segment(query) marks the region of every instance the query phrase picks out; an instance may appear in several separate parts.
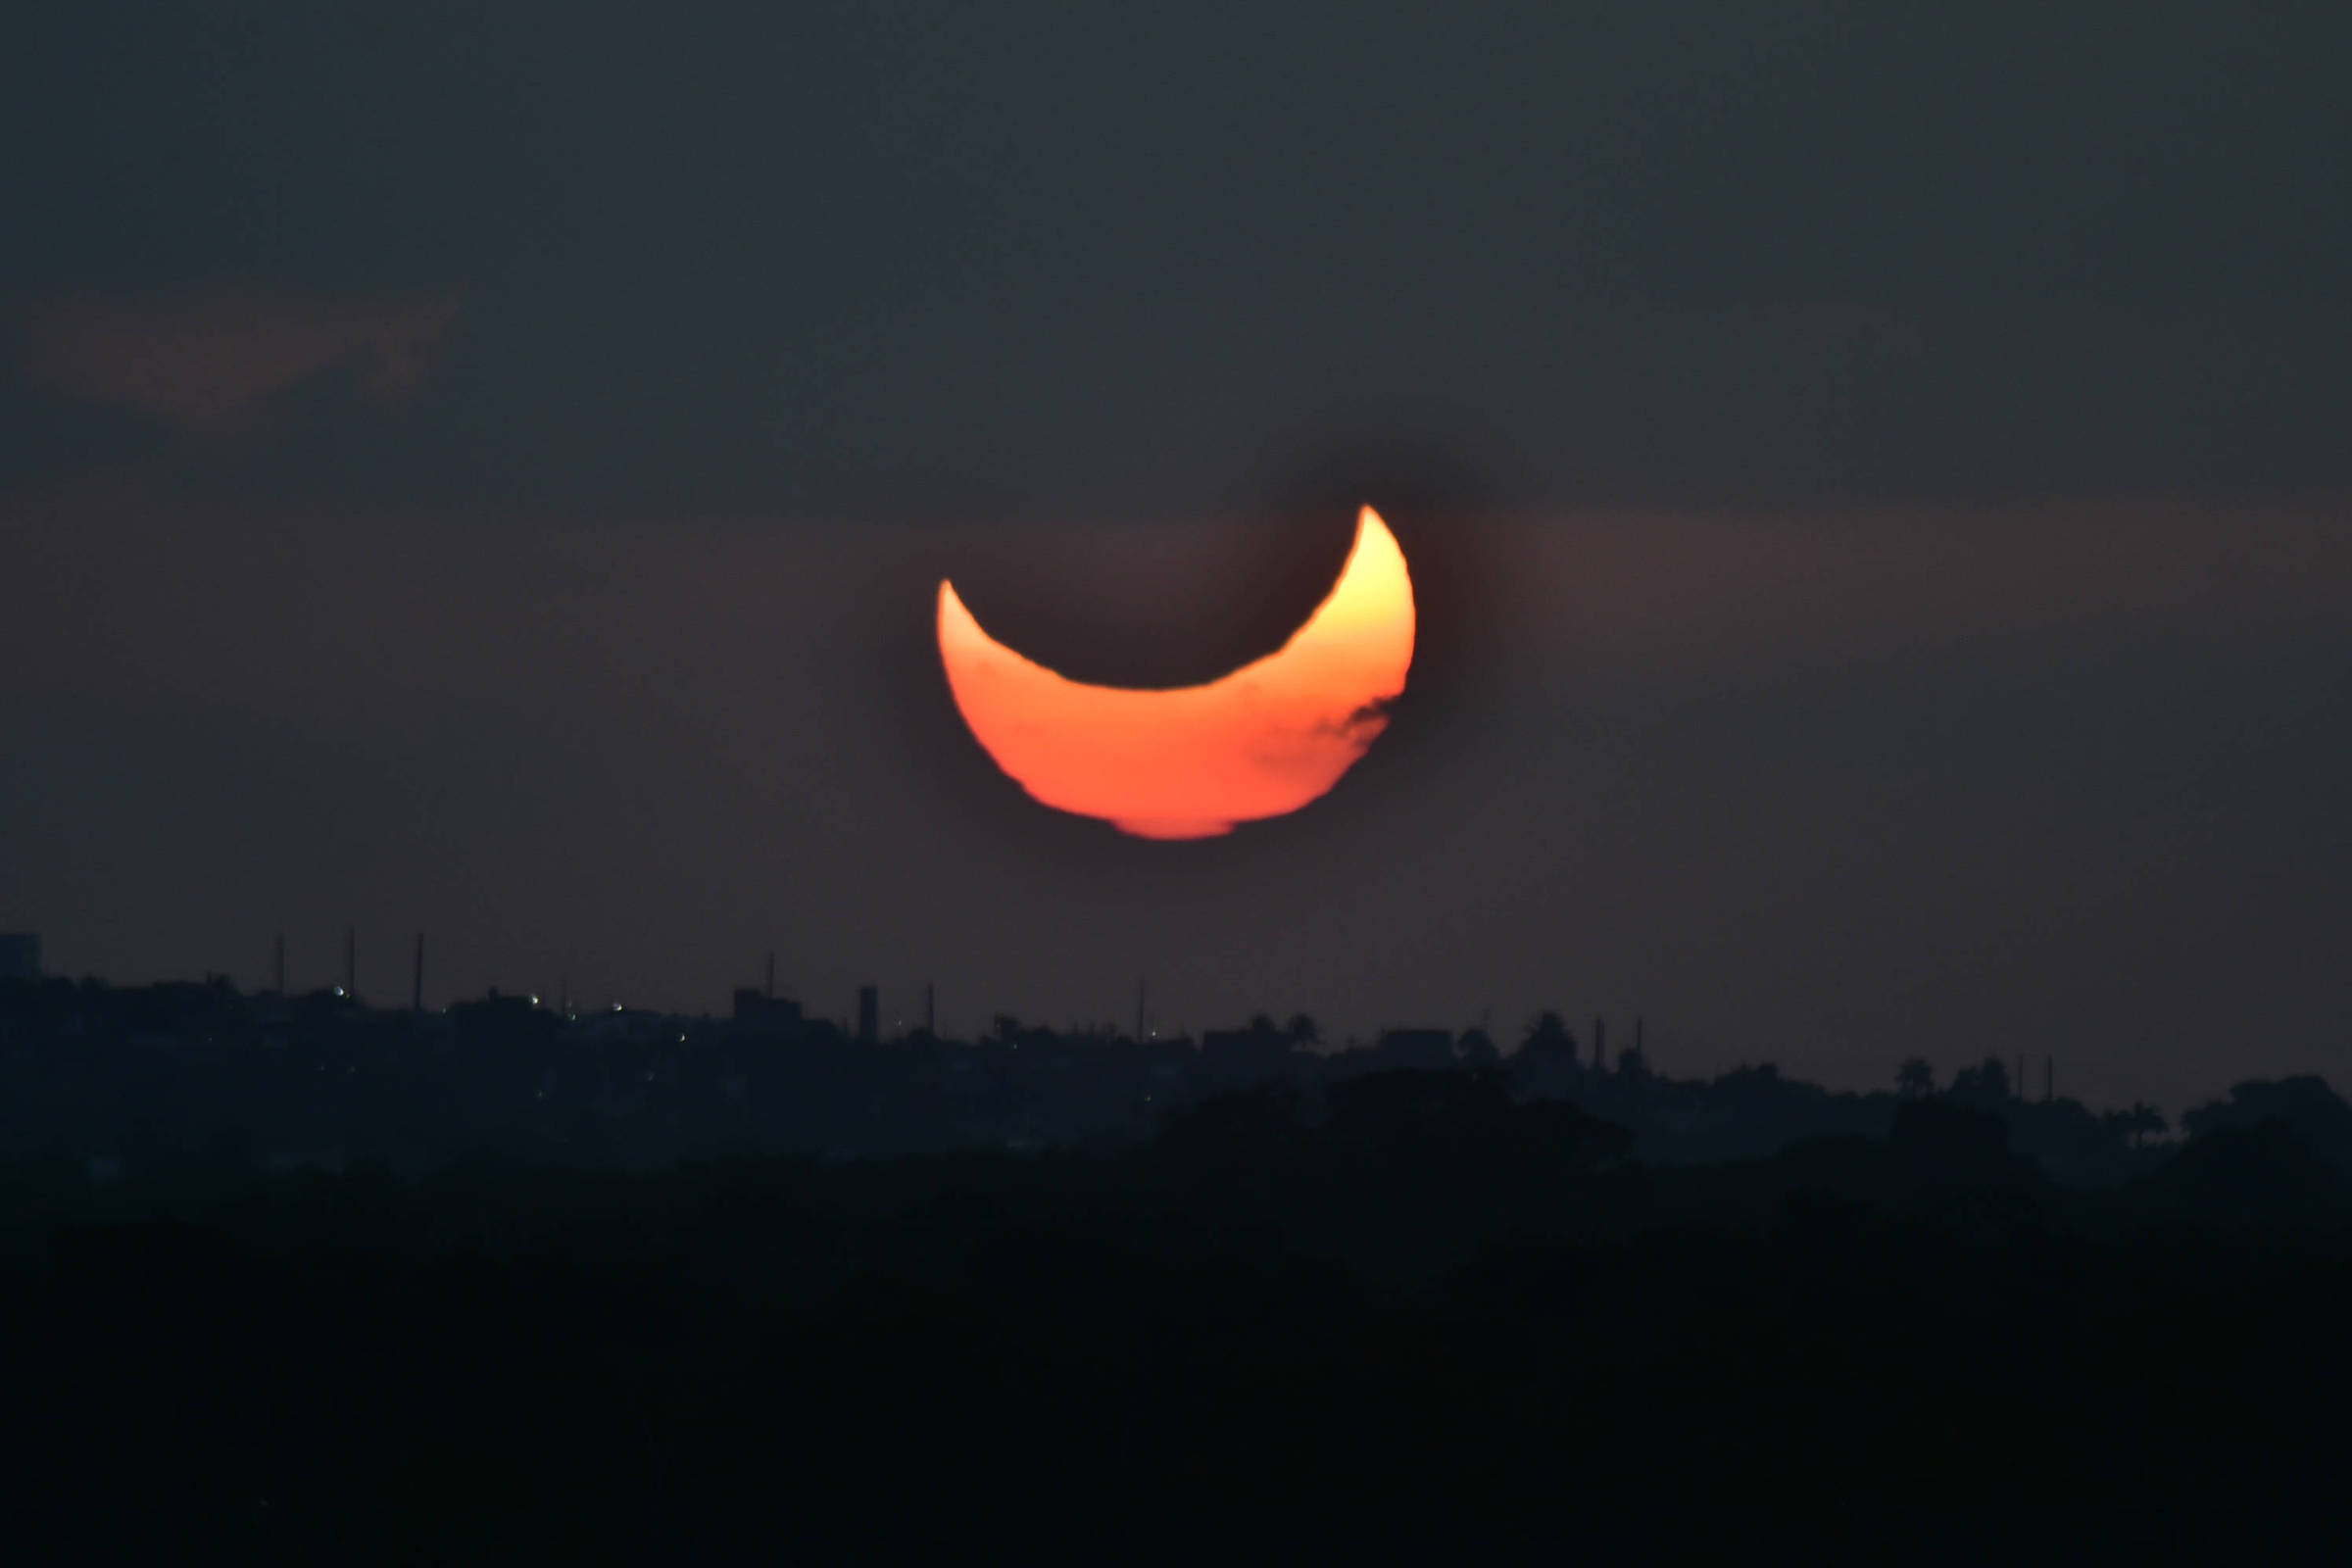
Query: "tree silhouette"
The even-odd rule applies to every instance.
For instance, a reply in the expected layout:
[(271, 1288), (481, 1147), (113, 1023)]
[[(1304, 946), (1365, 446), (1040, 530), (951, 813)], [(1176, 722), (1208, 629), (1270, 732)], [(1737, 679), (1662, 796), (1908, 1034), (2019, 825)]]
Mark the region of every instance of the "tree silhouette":
[(2193, 1140), (2233, 1127), (2254, 1127), (2274, 1118), (2283, 1122), (2315, 1154), (2352, 1172), (2352, 1108), (2318, 1076), (2302, 1075), (2276, 1081), (2249, 1081), (2233, 1086), (2228, 1098), (2184, 1112), (2180, 1127)]
[(2004, 1102), (2014, 1098), (2008, 1068), (1997, 1056), (1987, 1056), (1979, 1066), (1962, 1068), (1955, 1074), (1950, 1092), (1955, 1099), (1978, 1103)]
[(1540, 1056), (1558, 1055), (1576, 1058), (1579, 1049), (1577, 1042), (1561, 1014), (1551, 1009), (1541, 1012), (1529, 1025), (1522, 1040), (1523, 1051), (1535, 1051)]
[(1301, 1012), (1293, 1014), (1288, 1021), (1284, 1031), (1294, 1046), (1305, 1047), (1318, 1043), (1320, 1039), (1319, 1025), (1312, 1016)]
[(1905, 1098), (1919, 1098), (1935, 1093), (1935, 1075), (1933, 1065), (1923, 1058), (1911, 1057), (1902, 1062), (1895, 1077), (1898, 1093)]
[(2128, 1109), (2108, 1111), (2103, 1118), (2107, 1126), (2126, 1137), (2132, 1149), (2142, 1149), (2146, 1136), (2162, 1134), (2170, 1126), (2167, 1118), (2152, 1106), (2136, 1102)]

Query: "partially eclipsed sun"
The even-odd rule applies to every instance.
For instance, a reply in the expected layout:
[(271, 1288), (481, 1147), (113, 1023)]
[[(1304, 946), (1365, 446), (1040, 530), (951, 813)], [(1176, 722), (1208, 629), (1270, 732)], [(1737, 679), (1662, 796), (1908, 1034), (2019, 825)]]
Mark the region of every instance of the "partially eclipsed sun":
[(1279, 651), (1204, 685), (1156, 691), (1076, 683), (995, 641), (979, 626), (947, 580), (938, 591), (938, 638), (950, 688), (973, 735), (1003, 769), (1044, 806), (1104, 820), (1132, 835), (1162, 840), (1226, 834), (1237, 822), (1286, 814), (1326, 794), (1387, 726), (1386, 705), (1403, 691), (1415, 638), (1415, 604), (1402, 553), (1381, 517), (1366, 506), (1348, 561), (1328, 597)]

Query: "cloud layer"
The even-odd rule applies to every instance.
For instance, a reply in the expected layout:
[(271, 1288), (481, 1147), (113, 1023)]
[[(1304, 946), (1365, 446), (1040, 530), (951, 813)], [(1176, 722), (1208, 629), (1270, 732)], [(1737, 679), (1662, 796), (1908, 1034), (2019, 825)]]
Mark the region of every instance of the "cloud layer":
[(219, 437), (248, 429), (277, 396), (336, 368), (349, 368), (362, 397), (389, 406), (413, 397), (425, 382), (458, 311), (454, 300), (343, 300), (250, 291), (213, 290), (128, 296), (75, 295), (40, 301), (26, 312), (24, 373), (34, 387), (55, 395), (150, 417), (182, 434)]

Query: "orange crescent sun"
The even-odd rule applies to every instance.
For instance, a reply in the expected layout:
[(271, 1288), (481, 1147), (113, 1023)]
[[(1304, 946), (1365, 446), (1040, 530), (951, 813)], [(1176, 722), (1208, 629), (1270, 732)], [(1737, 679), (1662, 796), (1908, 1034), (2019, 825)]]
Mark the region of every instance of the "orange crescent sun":
[(1328, 596), (1280, 650), (1204, 685), (1154, 691), (1074, 682), (994, 640), (981, 628), (946, 579), (938, 589), (938, 640), (952, 693), (974, 737), (1004, 771), (1046, 807), (1108, 821), (1124, 833), (1154, 839), (1190, 839), (1225, 834), (1238, 822), (1294, 812), (1328, 792), (1387, 726), (1386, 705), (1402, 692), (1413, 653), (1416, 609), (1402, 552), (1379, 514), (1365, 506), (1348, 561)]

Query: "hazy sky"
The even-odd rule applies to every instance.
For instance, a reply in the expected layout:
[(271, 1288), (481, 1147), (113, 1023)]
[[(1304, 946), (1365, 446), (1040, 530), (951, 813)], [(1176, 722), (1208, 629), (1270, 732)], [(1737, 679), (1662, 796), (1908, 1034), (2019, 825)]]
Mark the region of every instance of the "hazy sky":
[[(397, 995), (409, 936), (429, 930), (436, 1000), (495, 983), (711, 1008), (775, 947), (781, 975), (823, 1011), (877, 979), (891, 1011), (935, 978), (946, 1022), (1127, 1017), (1143, 972), (1168, 1025), (1310, 1009), (1335, 1030), (1641, 1011), (1669, 1070), (1766, 1058), (1844, 1084), (1886, 1081), (1900, 1056), (2057, 1055), (2062, 1088), (2177, 1102), (2254, 1072), (2352, 1072), (2352, 119), (2327, 7), (1642, 4), (1418, 7), (1251, 4), (587, 7), (43, 6), (0, 21), (0, 298), (14, 340), (0, 420), (0, 927), (41, 930), (53, 968), (133, 979), (222, 969), (257, 984), (281, 928), (298, 985), (335, 978), (344, 921), (360, 924), (364, 987)], [(1329, 583), (1361, 500), (1384, 508), (1422, 586), (1424, 642), (1394, 730), (1327, 802), (1210, 844), (1146, 845), (1032, 807), (961, 731), (929, 644), (931, 588), (950, 574), (992, 633), (1081, 679), (1202, 680), (1274, 646)]]

